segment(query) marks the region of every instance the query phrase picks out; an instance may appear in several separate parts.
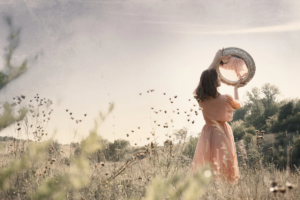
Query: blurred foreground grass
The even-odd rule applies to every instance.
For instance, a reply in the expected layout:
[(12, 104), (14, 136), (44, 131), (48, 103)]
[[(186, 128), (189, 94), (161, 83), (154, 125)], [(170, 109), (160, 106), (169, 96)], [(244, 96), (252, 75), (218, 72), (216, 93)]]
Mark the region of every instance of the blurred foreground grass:
[[(253, 155), (251, 159), (246, 149), (243, 140), (237, 142), (237, 148), (239, 152), (240, 178), (238, 184), (218, 183), (214, 181), (211, 169), (208, 165), (193, 175), (190, 172), (192, 159), (184, 155), (186, 150), (194, 151), (190, 144), (196, 143), (186, 136), (186, 130), (180, 134), (176, 133), (176, 140), (166, 140), (163, 146), (158, 146), (154, 136), (145, 147), (129, 147), (109, 149), (97, 132), (97, 125), (112, 112), (114, 104), (111, 105), (106, 114), (100, 114), (100, 119), (95, 120), (95, 126), (90, 132), (89, 136), (77, 144), (69, 144), (72, 146), (64, 146), (51, 139), (45, 139), (44, 131), (38, 131), (35, 136), (35, 141), (13, 139), (1, 143), (5, 148), (0, 157), (1, 161), (0, 174), (0, 199), (136, 199), (182, 199), (186, 200), (201, 199), (300, 199), (300, 193), (297, 187), (299, 183), (299, 172), (280, 171), (271, 163), (267, 166), (262, 166), (261, 161), (263, 156), (259, 150), (255, 148), (255, 139), (247, 143)], [(30, 126), (38, 130), (39, 124), (26, 124), (30, 119), (26, 115), (24, 120), (18, 123), (15, 131), (21, 131), (18, 127)], [(30, 107), (29, 111), (35, 111), (34, 107)], [(42, 116), (39, 112), (34, 115)], [(175, 138), (175, 133), (171, 136)], [(69, 150), (69, 154), (64, 153)]]

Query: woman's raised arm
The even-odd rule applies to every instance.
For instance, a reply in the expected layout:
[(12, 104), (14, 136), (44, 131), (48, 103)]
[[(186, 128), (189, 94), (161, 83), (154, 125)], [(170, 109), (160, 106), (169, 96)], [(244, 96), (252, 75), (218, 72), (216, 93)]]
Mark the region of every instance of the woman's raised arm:
[(219, 65), (222, 58), (222, 53), (224, 49), (224, 46), (223, 49), (219, 49), (216, 54), (214, 58), (212, 63), (211, 64), (208, 68), (208, 69), (217, 68)]
[(241, 79), (234, 87), (234, 96), (235, 100), (239, 100), (238, 92), (238, 88), (241, 87), (245, 86), (245, 84), (241, 84), (240, 81), (241, 83)]

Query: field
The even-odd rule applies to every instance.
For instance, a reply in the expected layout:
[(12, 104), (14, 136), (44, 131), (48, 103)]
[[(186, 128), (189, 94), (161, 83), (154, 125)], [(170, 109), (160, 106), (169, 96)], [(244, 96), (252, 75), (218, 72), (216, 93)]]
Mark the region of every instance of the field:
[[(215, 182), (209, 166), (198, 172), (193, 176), (190, 172), (191, 166), (191, 159), (183, 155), (184, 148), (188, 145), (189, 139), (182, 138), (181, 144), (166, 142), (164, 146), (157, 146), (154, 140), (144, 147), (132, 147), (122, 151), (126, 152), (122, 159), (117, 161), (117, 157), (121, 154), (121, 150), (115, 149), (115, 154), (108, 160), (106, 154), (107, 149), (101, 145), (101, 138), (92, 132), (89, 137), (79, 144), (65, 145), (61, 145), (52, 141), (48, 141), (36, 143), (32, 141), (10, 140), (1, 142), (1, 164), (0, 175), (1, 199), (154, 199), (272, 199), (299, 199), (300, 193), (297, 187), (300, 177), (298, 171), (279, 171), (274, 165), (262, 166), (259, 160), (254, 164), (249, 161), (242, 152), (239, 157), (240, 179), (236, 185), (231, 185), (227, 183)], [(241, 152), (247, 150), (242, 147), (244, 140), (237, 142), (237, 151)], [(272, 135), (267, 135), (265, 144), (269, 145)], [(81, 151), (76, 152), (79, 147)]]

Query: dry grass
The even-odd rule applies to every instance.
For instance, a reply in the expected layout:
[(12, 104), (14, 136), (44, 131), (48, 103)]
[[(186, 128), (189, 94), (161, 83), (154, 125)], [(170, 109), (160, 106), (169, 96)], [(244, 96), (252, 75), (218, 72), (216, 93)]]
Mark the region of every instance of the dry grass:
[[(0, 199), (86, 199), (143, 199), (147, 200), (166, 199), (205, 199), (209, 200), (222, 199), (300, 199), (300, 193), (298, 189), (300, 176), (298, 172), (282, 171), (275, 168), (270, 162), (268, 166), (262, 166), (261, 161), (263, 157), (260, 151), (260, 145), (256, 145), (259, 139), (263, 143), (265, 139), (270, 146), (271, 136), (261, 134), (266, 138), (257, 137), (251, 143), (246, 143), (251, 146), (248, 153), (242, 140), (236, 145), (239, 152), (239, 159), (240, 179), (236, 185), (215, 182), (208, 166), (194, 174), (190, 173), (192, 161), (182, 154), (188, 143), (185, 132), (170, 134), (163, 146), (158, 146), (154, 139), (148, 139), (149, 144), (144, 147), (133, 147), (121, 150), (116, 149), (110, 161), (97, 162), (97, 152), (105, 149), (101, 142), (101, 138), (97, 133), (97, 127), (92, 130), (89, 136), (79, 144), (81, 154), (75, 154), (75, 148), (65, 145), (60, 145), (51, 140), (45, 140), (48, 117), (52, 111), (49, 106), (41, 110), (41, 98), (36, 96), (37, 107), (31, 106), (27, 107), (30, 113), (21, 124), (17, 124), (15, 128), (18, 133), (34, 134), (34, 141), (26, 140), (12, 140), (0, 143)], [(118, 162), (113, 160), (122, 150), (127, 154)], [(113, 109), (113, 103), (106, 114), (101, 114), (101, 118), (105, 119)], [(51, 104), (51, 101), (43, 100), (43, 102)], [(289, 190), (291, 182), (294, 188)]]

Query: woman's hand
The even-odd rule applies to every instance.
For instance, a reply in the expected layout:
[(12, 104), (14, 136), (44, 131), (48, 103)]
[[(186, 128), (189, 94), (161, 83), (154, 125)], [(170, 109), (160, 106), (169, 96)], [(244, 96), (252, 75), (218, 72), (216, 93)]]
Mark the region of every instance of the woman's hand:
[(242, 79), (241, 80), (240, 79), (234, 87), (236, 89), (242, 87), (244, 87), (246, 84), (241, 83)]
[(224, 49), (224, 46), (223, 49), (219, 49), (216, 54), (214, 58), (212, 64), (207, 68), (210, 69), (217, 68), (219, 65), (221, 61), (222, 55), (222, 53)]
[(224, 49), (224, 46), (223, 49), (220, 49), (217, 51), (214, 59), (220, 61), (223, 56), (222, 57), (222, 53)]

